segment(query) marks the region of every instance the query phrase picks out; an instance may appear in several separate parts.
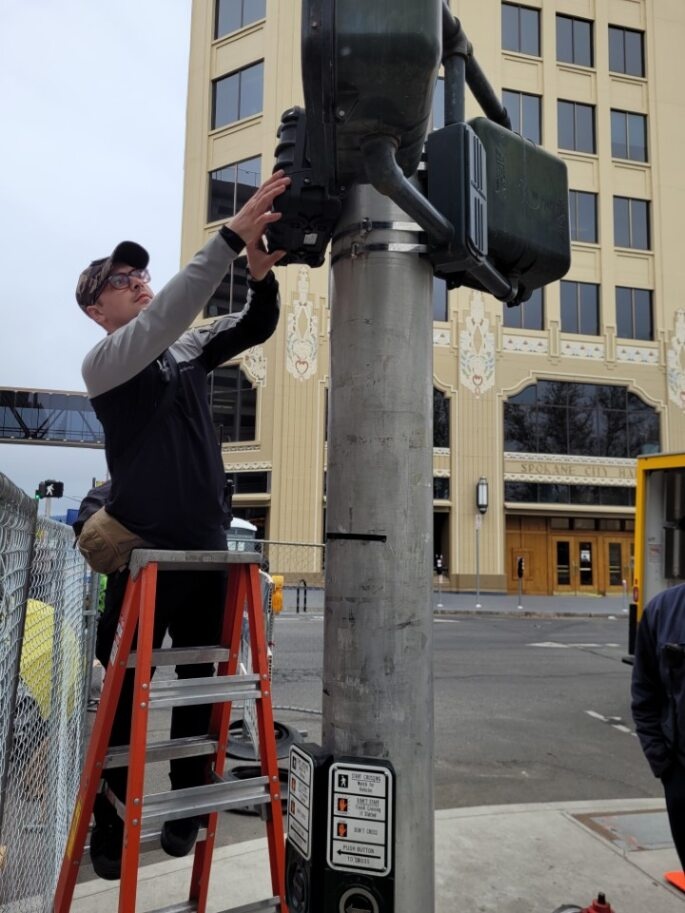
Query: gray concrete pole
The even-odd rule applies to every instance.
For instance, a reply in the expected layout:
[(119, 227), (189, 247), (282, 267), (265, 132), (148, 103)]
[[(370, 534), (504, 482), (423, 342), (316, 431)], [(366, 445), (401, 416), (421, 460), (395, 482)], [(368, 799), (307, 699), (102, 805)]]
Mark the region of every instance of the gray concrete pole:
[[(432, 913), (434, 907), (433, 689), (432, 668), (432, 296), (431, 266), (408, 248), (417, 248), (417, 227), (391, 201), (366, 184), (351, 190), (336, 232), (332, 254), (327, 509), (327, 538), (323, 694), (323, 745), (330, 752), (391, 760), (396, 771), (395, 913)], [(389, 245), (393, 250), (368, 250)]]

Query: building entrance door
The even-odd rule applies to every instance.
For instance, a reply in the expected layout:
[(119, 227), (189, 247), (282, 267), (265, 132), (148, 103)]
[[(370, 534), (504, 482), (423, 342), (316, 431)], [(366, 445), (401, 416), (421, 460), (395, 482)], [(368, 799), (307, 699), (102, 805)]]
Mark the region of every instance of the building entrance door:
[(597, 536), (579, 536), (577, 537), (552, 537), (552, 564), (554, 571), (553, 591), (558, 593), (583, 594), (599, 593), (599, 558)]
[(604, 539), (604, 544), (606, 559), (606, 577), (604, 590), (608, 593), (614, 593), (629, 592), (632, 588), (632, 539), (628, 538), (610, 536)]

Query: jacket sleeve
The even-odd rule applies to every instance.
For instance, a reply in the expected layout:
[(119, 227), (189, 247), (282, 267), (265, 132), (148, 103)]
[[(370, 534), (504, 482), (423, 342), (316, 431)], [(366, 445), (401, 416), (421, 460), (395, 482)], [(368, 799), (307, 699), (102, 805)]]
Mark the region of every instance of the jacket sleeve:
[(653, 617), (651, 612), (652, 606), (648, 606), (638, 626), (631, 689), (631, 707), (638, 737), (647, 760), (655, 776), (660, 778), (671, 765), (672, 759), (670, 750), (663, 733), (661, 723), (663, 709), (668, 697), (660, 675), (657, 651), (657, 644), (652, 625)]
[(218, 318), (208, 325), (193, 328), (184, 334), (172, 350), (175, 357), (183, 361), (199, 360), (207, 373), (249, 348), (264, 342), (272, 335), (277, 325), (280, 305), (277, 280), (271, 272), (261, 281), (248, 280), (249, 289), (247, 302), (241, 313)]
[(82, 372), (90, 399), (118, 386), (135, 376), (158, 357), (184, 333), (219, 285), (237, 254), (237, 243), (232, 246), (225, 233), (216, 233), (188, 264), (156, 294), (149, 305), (136, 318), (107, 336), (90, 351), (83, 363)]

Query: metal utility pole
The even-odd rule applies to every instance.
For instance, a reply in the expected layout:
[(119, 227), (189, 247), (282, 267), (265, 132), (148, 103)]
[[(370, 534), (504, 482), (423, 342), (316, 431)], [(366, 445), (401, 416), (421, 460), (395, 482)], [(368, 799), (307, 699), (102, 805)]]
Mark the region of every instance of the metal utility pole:
[(429, 262), (419, 258), (418, 227), (387, 197), (365, 184), (351, 188), (334, 238), (332, 253), (326, 569), (323, 701), (323, 745), (329, 752), (390, 760), (395, 767), (395, 913), (432, 913), (434, 906), (433, 692), (432, 675), (432, 455), (433, 448), (432, 345), (432, 271)]

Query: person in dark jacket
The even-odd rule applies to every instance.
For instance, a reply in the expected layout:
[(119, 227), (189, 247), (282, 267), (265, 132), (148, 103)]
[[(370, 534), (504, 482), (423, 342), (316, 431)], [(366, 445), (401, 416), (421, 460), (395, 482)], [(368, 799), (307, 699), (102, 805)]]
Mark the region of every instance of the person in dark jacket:
[(685, 583), (663, 591), (648, 603), (638, 626), (632, 680), (632, 712), (641, 746), (654, 775), (662, 781), (671, 830), (681, 865), (685, 871)]
[[(80, 275), (76, 291), (77, 304), (108, 334), (85, 357), (82, 372), (93, 408), (104, 428), (106, 457), (112, 487), (104, 510), (152, 548), (187, 550), (220, 550), (226, 548), (223, 462), (208, 402), (207, 375), (219, 365), (269, 338), (276, 328), (279, 311), (278, 284), (271, 269), (285, 252), (267, 252), (262, 241), (267, 225), (281, 217), (271, 210), (273, 201), (290, 182), (280, 171), (270, 177), (232, 218), (156, 296), (149, 286), (148, 251), (132, 241), (121, 242), (109, 257), (93, 261)], [(173, 572), (159, 574), (155, 612), (154, 647), (159, 648), (168, 630), (175, 648), (218, 643), (220, 635), (226, 580), (224, 573)], [(109, 879), (120, 878), (123, 824), (104, 792), (97, 795), (89, 850), (96, 874)], [(245, 247), (249, 271), (247, 304), (239, 314), (219, 318), (208, 324), (189, 328)], [(109, 660), (128, 578), (127, 567), (109, 575), (103, 611), (97, 631), (96, 656), (105, 667)], [(185, 855), (193, 846), (201, 823), (196, 817), (165, 822), (161, 833), (162, 847), (173, 856)], [(211, 706), (180, 706), (172, 711), (171, 738), (207, 734)], [(111, 734), (110, 745), (129, 744), (134, 670), (127, 671)], [(170, 774), (172, 790), (203, 783), (206, 759), (193, 757), (172, 759)], [(114, 768), (106, 771), (106, 785), (120, 802), (126, 798), (126, 770)], [(212, 675), (214, 667), (208, 663), (177, 666), (178, 677), (191, 678)]]

